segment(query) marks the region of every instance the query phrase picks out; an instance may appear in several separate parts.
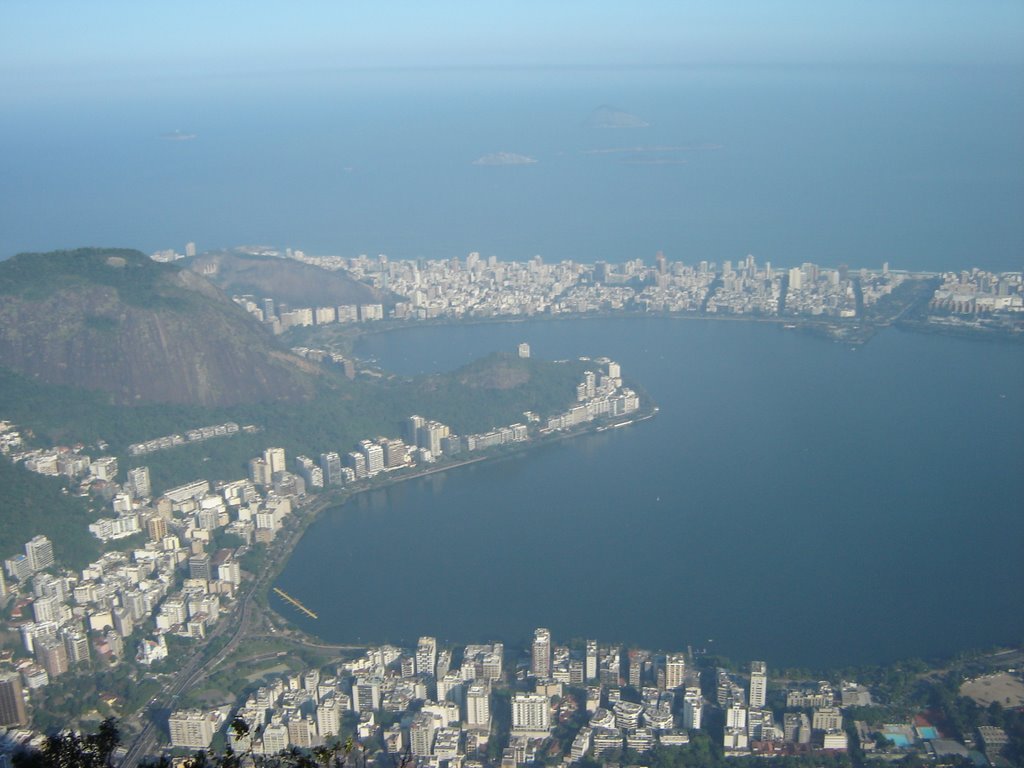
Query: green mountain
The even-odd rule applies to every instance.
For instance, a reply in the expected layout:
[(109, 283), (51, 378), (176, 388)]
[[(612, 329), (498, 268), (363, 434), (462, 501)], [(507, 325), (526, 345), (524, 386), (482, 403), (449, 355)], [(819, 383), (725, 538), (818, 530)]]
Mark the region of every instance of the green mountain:
[(313, 392), (312, 378), (301, 361), (277, 347), (271, 335), (213, 285), (195, 272), (155, 262), (137, 251), (116, 249), (84, 249), (40, 254), (22, 254), (0, 263), (0, 365), (41, 383), (102, 391), (119, 404), (173, 403), (215, 406), (305, 398)]
[[(415, 413), (449, 424), (455, 433), (468, 434), (523, 420), (526, 410), (548, 415), (572, 404), (585, 362), (554, 363), (499, 352), (451, 373), (409, 377), (380, 373), (349, 380), (329, 367), (322, 369), (288, 354), (266, 330), (199, 274), (154, 261), (133, 250), (85, 249), (47, 254), (23, 254), (0, 264), (0, 417), (17, 425), (32, 447), (84, 444), (92, 451), (118, 456), (122, 470), (147, 464), (156, 492), (192, 479), (233, 480), (245, 476), (247, 461), (268, 446), (281, 446), (289, 456), (351, 451), (359, 439), (401, 435), (404, 419)], [(0, 554), (7, 557), (38, 532), (53, 539), (62, 562), (80, 564), (94, 555), (98, 545), (84, 532), (97, 500), (86, 501), (63, 491), (61, 480), (35, 475), (0, 458), (0, 486), (10, 491), (0, 502)], [(141, 456), (129, 454), (129, 444), (225, 421), (254, 426), (231, 437), (190, 444)]]

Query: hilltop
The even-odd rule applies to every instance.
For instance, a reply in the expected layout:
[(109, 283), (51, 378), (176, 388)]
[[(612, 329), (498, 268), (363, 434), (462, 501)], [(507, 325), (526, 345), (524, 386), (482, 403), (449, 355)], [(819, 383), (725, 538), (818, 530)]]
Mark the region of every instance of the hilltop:
[(343, 270), (330, 271), (292, 259), (244, 253), (217, 252), (195, 257), (185, 262), (190, 269), (200, 274), (228, 294), (241, 295), (249, 294), (259, 297), (273, 296), (276, 301), (300, 306), (378, 303), (390, 304), (392, 300), (389, 295), (355, 279)]
[(155, 262), (136, 250), (90, 248), (61, 252), (20, 254), (0, 264), (0, 358), (4, 367), (43, 384), (72, 386), (105, 393), (118, 404), (169, 403), (217, 406), (308, 397), (313, 382), (300, 361), (278, 348), (270, 335), (200, 274)]

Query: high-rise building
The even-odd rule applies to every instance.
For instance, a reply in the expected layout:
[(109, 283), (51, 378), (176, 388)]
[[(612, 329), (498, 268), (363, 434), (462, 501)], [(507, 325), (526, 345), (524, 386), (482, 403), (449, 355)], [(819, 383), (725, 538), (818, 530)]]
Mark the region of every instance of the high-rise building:
[(367, 471), (366, 458), (362, 453), (353, 451), (346, 454), (346, 463), (352, 470), (357, 479), (363, 479), (367, 477)]
[(159, 516), (153, 516), (148, 519), (146, 523), (146, 528), (147, 534), (150, 540), (156, 542), (162, 541), (168, 534), (168, 525), (167, 520)]
[(196, 253), (196, 243), (189, 241), (185, 246), (185, 256), (190, 258), (195, 257)]
[(385, 439), (380, 442), (383, 449), (384, 464), (386, 468), (392, 469), (404, 466), (406, 464), (408, 455), (408, 448), (402, 440), (397, 439)]
[(447, 649), (438, 650), (435, 666), (435, 678), (440, 679), (448, 675), (451, 670), (451, 651)]
[(442, 454), (441, 444), (441, 440), (450, 435), (450, 430), (448, 426), (436, 421), (428, 421), (419, 431), (419, 446), (430, 451), (435, 456)]
[(59, 595), (48, 595), (48, 596), (36, 598), (33, 604), (33, 615), (37, 623), (48, 622), (57, 622), (61, 620), (63, 606)]
[(747, 710), (740, 702), (736, 702), (725, 710), (725, 714), (726, 718), (725, 723), (726, 728), (746, 729), (747, 723)]
[(406, 420), (405, 427), (405, 436), (407, 441), (412, 445), (420, 445), (420, 430), (426, 425), (426, 418), (416, 415), (412, 415)]
[(325, 486), (323, 471), (321, 467), (315, 463), (309, 457), (303, 456), (298, 456), (295, 460), (297, 465), (298, 473), (305, 481), (307, 487), (317, 488), (321, 488)]
[(360, 448), (366, 460), (366, 466), (367, 474), (372, 477), (380, 472), (384, 469), (384, 452), (381, 446), (368, 440), (363, 440), (360, 444)]
[(352, 709), (358, 712), (374, 711), (380, 707), (380, 702), (382, 679), (372, 675), (371, 677), (358, 677), (352, 687)]
[(490, 691), (488, 685), (478, 683), (470, 686), (466, 695), (466, 724), (472, 728), (490, 729)]
[(67, 652), (64, 643), (54, 638), (48, 638), (34, 643), (35, 654), (38, 661), (52, 679), (68, 671), (69, 665)]
[(249, 465), (249, 476), (253, 483), (260, 486), (269, 486), (272, 482), (272, 474), (269, 463), (265, 459), (257, 457), (250, 460)]
[(411, 754), (417, 757), (425, 757), (431, 755), (435, 733), (441, 724), (438, 717), (433, 714), (421, 711), (415, 715), (409, 728), (410, 748)]
[(825, 707), (817, 708), (813, 711), (812, 730), (821, 730), (825, 731), (842, 729), (842, 714), (840, 708), (834, 706), (832, 707)]
[(512, 699), (512, 731), (542, 734), (547, 733), (551, 725), (551, 716), (550, 703), (548, 697), (542, 694), (514, 693)]
[(436, 638), (427, 636), (419, 637), (416, 653), (416, 673), (428, 675), (432, 677), (436, 674), (437, 644)]
[(90, 661), (90, 646), (88, 637), (83, 632), (75, 630), (68, 630), (63, 632), (63, 639), (70, 666), (84, 662)]
[(458, 673), (453, 671), (441, 676), (437, 677), (437, 684), (436, 701), (441, 702), (452, 702), (458, 704), (461, 702), (464, 682)]
[(20, 727), (28, 724), (24, 695), (19, 674), (13, 672), (0, 672), (0, 726), (7, 727)]
[(794, 268), (789, 269), (789, 289), (795, 291), (802, 290), (803, 274), (800, 268)]
[(209, 747), (217, 729), (218, 723), (215, 716), (206, 714), (198, 710), (180, 710), (172, 713), (168, 722), (170, 739), (172, 747), (184, 747), (194, 749), (205, 749)]
[(630, 686), (638, 690), (642, 687), (644, 680), (644, 670), (651, 660), (648, 652), (636, 650), (630, 650), (628, 654), (629, 667), (628, 672)]
[(586, 644), (585, 667), (585, 677), (587, 681), (595, 680), (598, 675), (598, 646), (596, 641), (592, 640), (588, 640)]
[(342, 483), (341, 462), (341, 458), (337, 452), (329, 452), (320, 455), (320, 464), (323, 474), (323, 481), (325, 486), (338, 485)]
[(52, 566), (55, 562), (53, 548), (51, 541), (43, 535), (37, 535), (25, 544), (25, 552), (31, 572), (37, 572), (43, 570)]
[(128, 470), (127, 475), (127, 487), (132, 496), (137, 499), (148, 498), (151, 496), (151, 486), (150, 475), (148, 466), (140, 466)]
[(343, 712), (340, 700), (333, 693), (324, 697), (317, 708), (317, 726), (318, 734), (323, 738), (340, 734)]
[(544, 628), (536, 628), (532, 647), (531, 674), (540, 679), (547, 679), (551, 677), (552, 655), (551, 637), (549, 629)]
[(286, 460), (285, 449), (272, 447), (264, 450), (264, 460), (267, 464), (271, 475), (277, 472), (281, 472), (286, 471)]
[(4, 560), (4, 567), (8, 574), (14, 579), (20, 582), (24, 581), (30, 577), (32, 573), (29, 560), (24, 554), (19, 554)]
[(767, 685), (766, 664), (764, 661), (751, 661), (751, 668), (749, 697), (749, 706), (752, 708), (762, 708), (765, 706)]
[(194, 579), (200, 579), (208, 581), (213, 578), (213, 572), (211, 566), (211, 559), (209, 553), (199, 553), (190, 557), (188, 563), (189, 565), (190, 577)]
[(668, 690), (674, 690), (683, 686), (685, 682), (685, 676), (686, 662), (684, 654), (667, 654), (665, 662), (665, 688)]
[(701, 728), (702, 712), (702, 697), (700, 688), (694, 687), (685, 689), (683, 704), (683, 724), (684, 728), (692, 730), (698, 730)]

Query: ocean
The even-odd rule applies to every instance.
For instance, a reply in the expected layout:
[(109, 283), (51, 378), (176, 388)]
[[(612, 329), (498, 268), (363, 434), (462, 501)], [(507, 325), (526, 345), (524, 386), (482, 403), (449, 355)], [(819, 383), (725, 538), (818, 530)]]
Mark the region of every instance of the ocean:
[[(200, 251), (257, 243), (322, 255), (388, 254), (392, 258), (449, 258), (475, 251), (505, 259), (652, 260), (657, 250), (686, 263), (743, 259), (748, 253), (779, 266), (819, 264), (935, 270), (1020, 270), (1024, 264), (1024, 85), (1003, 71), (978, 67), (851, 67), (698, 67), (651, 70), (351, 70), (167, 80), (106, 82), (84, 87), (75, 98), (21, 97), (4, 106), (0, 121), (0, 259), (18, 252), (93, 245), (135, 247), (147, 252), (196, 243)], [(595, 127), (587, 121), (605, 104), (643, 120), (647, 127)], [(476, 165), (474, 160), (504, 150), (537, 160), (521, 165)]]

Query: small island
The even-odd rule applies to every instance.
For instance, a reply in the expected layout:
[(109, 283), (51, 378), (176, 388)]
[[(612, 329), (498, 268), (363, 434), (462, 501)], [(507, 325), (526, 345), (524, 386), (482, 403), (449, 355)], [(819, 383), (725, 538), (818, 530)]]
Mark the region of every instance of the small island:
[(521, 154), (503, 151), (487, 154), (480, 157), (473, 161), (473, 165), (484, 166), (497, 166), (526, 165), (535, 164), (538, 162), (535, 158)]
[(619, 128), (644, 128), (651, 127), (649, 123), (636, 115), (610, 105), (601, 105), (594, 110), (587, 122), (588, 127), (621, 129)]

